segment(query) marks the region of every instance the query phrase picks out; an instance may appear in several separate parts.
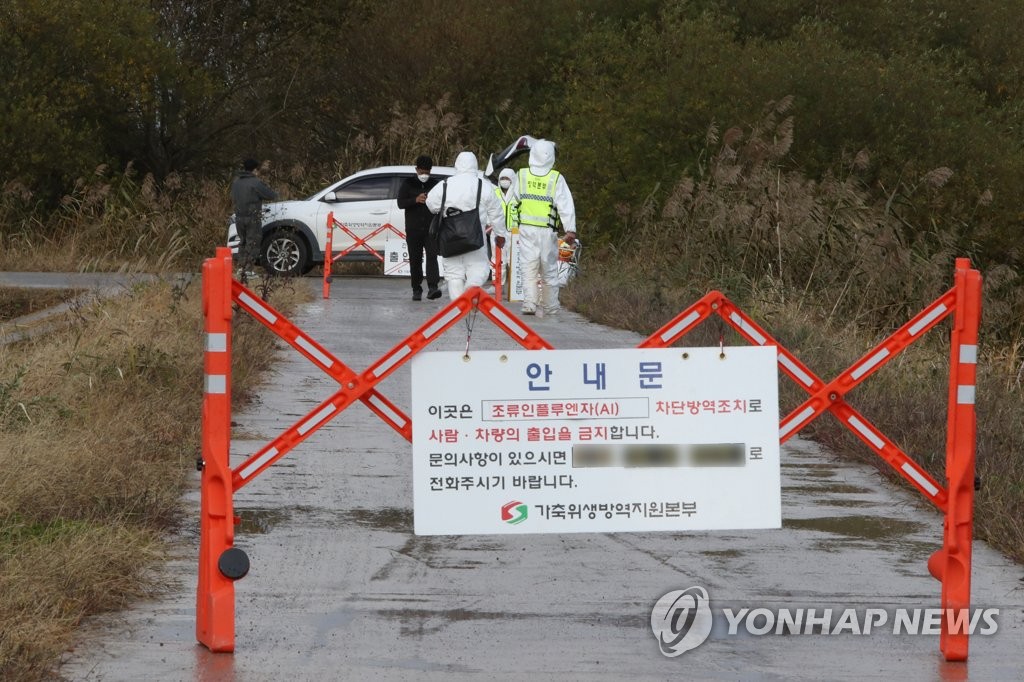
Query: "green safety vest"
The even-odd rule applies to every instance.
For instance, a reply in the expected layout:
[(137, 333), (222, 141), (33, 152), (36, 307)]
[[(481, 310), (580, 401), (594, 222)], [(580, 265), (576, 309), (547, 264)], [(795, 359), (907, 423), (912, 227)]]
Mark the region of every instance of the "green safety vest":
[(518, 208), (518, 216), (519, 224), (541, 227), (555, 228), (556, 224), (557, 212), (554, 206), (554, 195), (556, 184), (561, 174), (553, 169), (543, 176), (536, 176), (527, 168), (519, 169), (518, 180), (518, 189), (520, 201)]

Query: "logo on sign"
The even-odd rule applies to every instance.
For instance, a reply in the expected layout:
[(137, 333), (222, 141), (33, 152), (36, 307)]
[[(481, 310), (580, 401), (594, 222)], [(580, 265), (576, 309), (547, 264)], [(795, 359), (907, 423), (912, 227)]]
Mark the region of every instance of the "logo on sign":
[(712, 627), (712, 615), (706, 590), (698, 585), (682, 590), (676, 590), (663, 595), (653, 607), (651, 615), (651, 628), (658, 641), (661, 653), (667, 657), (674, 657), (697, 647), (707, 639)]
[(511, 525), (516, 525), (526, 520), (528, 515), (528, 505), (519, 501), (510, 501), (503, 505), (501, 509), (501, 519), (505, 522)]

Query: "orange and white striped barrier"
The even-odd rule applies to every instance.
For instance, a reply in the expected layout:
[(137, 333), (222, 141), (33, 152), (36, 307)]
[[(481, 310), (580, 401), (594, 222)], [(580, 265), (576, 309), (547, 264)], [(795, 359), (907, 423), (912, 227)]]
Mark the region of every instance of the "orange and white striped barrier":
[[(523, 347), (532, 350), (553, 348), (548, 342), (519, 321), (517, 317), (476, 286), (466, 291), (363, 372), (358, 374), (239, 282), (231, 278), (231, 252), (227, 247), (217, 248), (217, 256), (204, 262), (203, 277), (204, 314), (207, 333), (206, 376), (202, 426), (201, 489), (200, 555), (197, 595), (197, 640), (216, 653), (234, 651), (234, 582), (248, 572), (248, 560), (243, 551), (233, 546), (233, 526), (241, 520), (233, 515), (233, 494), (358, 400), (408, 441), (412, 439), (412, 421), (404, 412), (376, 390), (376, 386), (468, 314), (478, 310)], [(230, 337), (233, 302), (339, 383), (340, 388), (313, 410), (235, 468), (229, 466), (230, 436)]]
[[(234, 650), (234, 580), (238, 573), (233, 564), (241, 558), (233, 546), (235, 518), (233, 513), (232, 474), (229, 463), (230, 437), (230, 394), (232, 296), (230, 287), (232, 266), (230, 248), (218, 248), (218, 257), (204, 262), (202, 299), (205, 339), (201, 458), (197, 464), (201, 472), (201, 505), (199, 565), (196, 614), (197, 639), (214, 652), (229, 652)], [(227, 571), (221, 570), (222, 558), (227, 566)]]
[[(412, 419), (375, 389), (377, 385), (465, 316), (477, 310), (527, 350), (552, 349), (550, 344), (477, 286), (466, 291), (361, 373), (355, 372), (231, 276), (231, 250), (222, 246), (203, 266), (203, 304), (206, 334), (205, 387), (202, 416), (201, 501), (199, 572), (197, 595), (197, 639), (214, 652), (234, 651), (234, 582), (248, 571), (248, 557), (234, 545), (233, 493), (247, 484), (358, 399), (410, 443), (412, 438)], [(832, 381), (824, 382), (721, 293), (713, 290), (637, 345), (641, 348), (667, 348), (715, 314), (751, 343), (777, 347), (779, 368), (810, 395), (806, 401), (780, 421), (779, 440), (783, 443), (827, 410), (944, 513), (944, 542), (928, 563), (929, 572), (941, 582), (942, 632), (939, 646), (947, 660), (963, 661), (968, 657), (968, 634), (953, 627), (950, 615), (969, 608), (975, 467), (975, 383), (981, 304), (981, 274), (965, 259), (957, 259), (954, 286)], [(229, 466), (230, 434), (230, 362), (232, 301), (340, 384), (339, 390), (234, 469)], [(953, 318), (945, 488), (845, 401), (845, 395), (951, 314)]]
[[(334, 262), (343, 258), (357, 249), (361, 248), (367, 251), (382, 263), (386, 265), (385, 260), (376, 250), (369, 246), (368, 241), (381, 234), (390, 231), (405, 241), (406, 236), (402, 231), (389, 223), (382, 224), (364, 237), (360, 237), (345, 225), (336, 220), (331, 211), (326, 218), (326, 246), (324, 255), (322, 297), (328, 299), (333, 278), (332, 271)], [(335, 229), (339, 229), (353, 239), (353, 243), (349, 246), (336, 254), (333, 250), (333, 237)]]
[[(710, 292), (642, 342), (639, 347), (668, 347), (715, 313), (747, 340), (756, 345), (777, 346), (779, 368), (811, 396), (781, 421), (779, 435), (783, 443), (827, 410), (944, 514), (944, 546), (928, 561), (929, 572), (941, 582), (942, 629), (939, 647), (948, 661), (963, 661), (968, 657), (968, 633), (956, 631), (949, 621), (949, 614), (969, 607), (975, 473), (975, 376), (981, 308), (981, 274), (970, 268), (969, 259), (957, 259), (954, 286), (834, 379), (827, 384), (719, 292)], [(954, 318), (951, 349), (946, 465), (947, 488), (937, 481), (847, 402), (844, 396), (951, 314)]]

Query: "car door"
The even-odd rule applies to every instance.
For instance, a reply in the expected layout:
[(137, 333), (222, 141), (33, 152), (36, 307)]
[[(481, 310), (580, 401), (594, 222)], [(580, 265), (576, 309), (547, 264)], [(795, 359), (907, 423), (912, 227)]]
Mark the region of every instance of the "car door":
[[(320, 201), (316, 220), (319, 232), (325, 232), (328, 213), (333, 213), (335, 220), (345, 226), (348, 232), (340, 228), (336, 229), (333, 236), (333, 251), (337, 253), (353, 246), (358, 239), (364, 239), (383, 224), (392, 222), (392, 216), (395, 206), (395, 178), (391, 173), (358, 177), (339, 184)], [(380, 233), (366, 243), (369, 248), (378, 251), (384, 251), (384, 234)], [(361, 253), (368, 255), (365, 247), (359, 246), (350, 253), (357, 259)]]

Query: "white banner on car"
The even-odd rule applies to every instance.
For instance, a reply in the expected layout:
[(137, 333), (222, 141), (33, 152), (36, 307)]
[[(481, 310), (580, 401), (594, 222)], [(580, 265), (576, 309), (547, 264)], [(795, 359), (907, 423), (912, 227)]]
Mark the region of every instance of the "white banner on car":
[(779, 528), (781, 524), (777, 359), (775, 347), (628, 349), (526, 351), (424, 352), (412, 360), (414, 507), (415, 534), (485, 534)]

